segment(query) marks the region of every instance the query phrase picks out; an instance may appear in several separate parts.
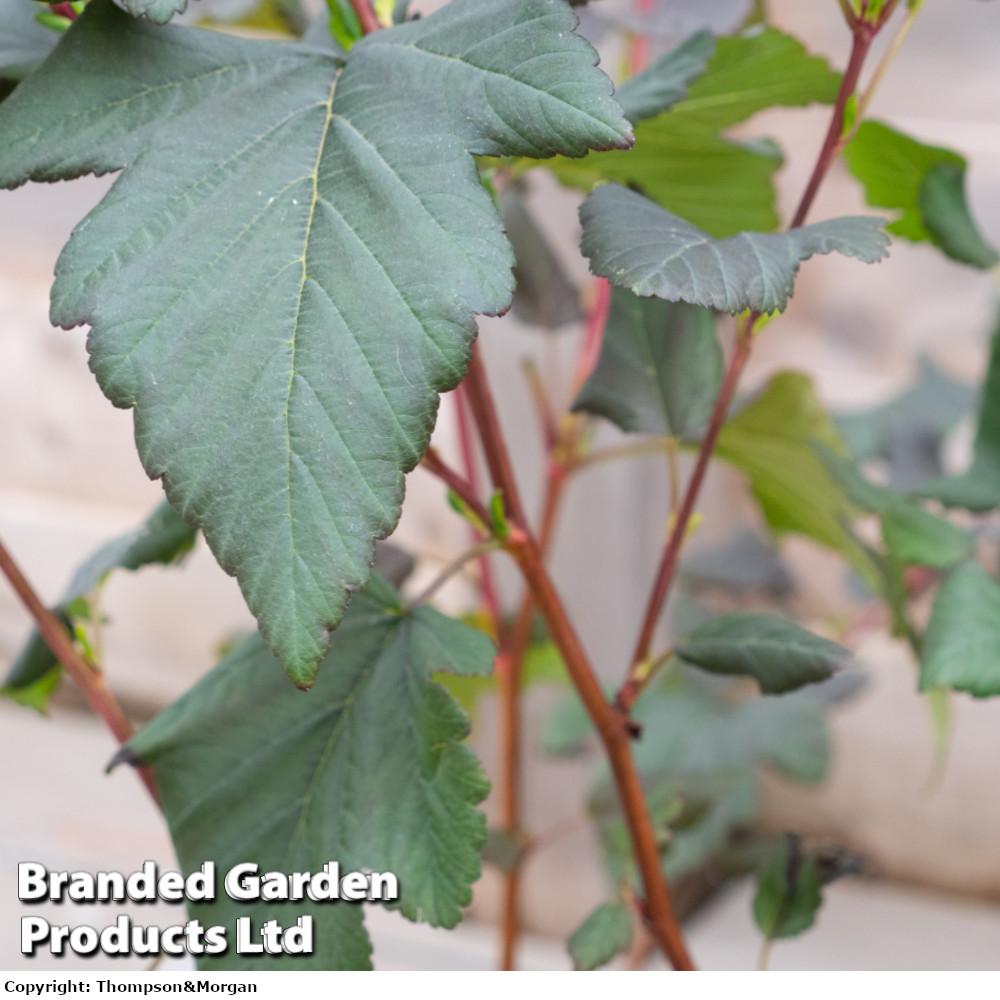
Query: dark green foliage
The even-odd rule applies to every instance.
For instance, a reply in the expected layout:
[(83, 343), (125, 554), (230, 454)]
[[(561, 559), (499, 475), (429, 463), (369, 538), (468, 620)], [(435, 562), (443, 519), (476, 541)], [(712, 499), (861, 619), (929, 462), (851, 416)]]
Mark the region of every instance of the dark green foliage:
[(729, 614), (714, 619), (691, 632), (676, 647), (677, 655), (687, 662), (714, 673), (753, 677), (765, 694), (779, 694), (827, 679), (851, 657), (850, 651), (839, 645), (809, 632), (789, 621), (769, 616), (750, 614)]
[(627, 908), (620, 902), (602, 904), (588, 916), (568, 940), (568, 948), (573, 959), (575, 970), (592, 970), (607, 964), (619, 954), (627, 952), (631, 946), (633, 935), (632, 917)]
[[(774, 105), (798, 106), (833, 101), (840, 77), (822, 59), (809, 55), (799, 41), (770, 27), (761, 32), (720, 39), (704, 73), (688, 85), (687, 99), (636, 127), (636, 148), (626, 154), (606, 153), (577, 162), (556, 159), (550, 167), (562, 183), (588, 191), (601, 180), (611, 180), (642, 191), (655, 202), (718, 238), (746, 230), (772, 231), (779, 223), (774, 207), (773, 175), (783, 162), (779, 149), (769, 142), (742, 143), (725, 138), (724, 132), (758, 112)], [(645, 94), (651, 89), (652, 80), (631, 85)], [(679, 65), (665, 60), (659, 68)], [(655, 76), (656, 66), (646, 71)], [(641, 107), (647, 114), (652, 106)]]
[(613, 285), (628, 288), (639, 295), (684, 302), (733, 314), (747, 310), (768, 313), (785, 309), (801, 263), (815, 254), (837, 252), (871, 263), (885, 258), (888, 241), (880, 229), (883, 220), (865, 217), (835, 219), (776, 234), (747, 232), (717, 241), (684, 220), (655, 205), (641, 195), (615, 184), (605, 184), (590, 194), (580, 210), (584, 233), (580, 249), (590, 258), (593, 272), (610, 280)]
[(716, 319), (710, 311), (686, 304), (639, 297), (626, 289), (614, 288), (599, 362), (573, 404), (573, 409), (603, 416), (625, 431), (680, 437), (692, 437), (708, 420), (722, 379), (723, 357), (716, 335)]
[(575, 18), (560, 0), (457, 0), (432, 16), (368, 36), (353, 47), (342, 73), (334, 56), (297, 44), (253, 41), (130, 19), (105, 0), (95, 0), (66, 37), (60, 52), (0, 106), (0, 186), (125, 169), (111, 193), (77, 230), (59, 261), (51, 315), (63, 327), (89, 323), (91, 364), (106, 394), (119, 406), (134, 407), (140, 457), (185, 518), (201, 527), (221, 566), (237, 577), (263, 634), (294, 682), (307, 688), (352, 592), (366, 583), (374, 540), (391, 532), (399, 516), (404, 475), (425, 453), (440, 394), (463, 378), (476, 315), (506, 310), (512, 289), (511, 253), (491, 200), (479, 183), (471, 154), (544, 156), (631, 144), (630, 133), (588, 44), (571, 32)]
[[(354, 599), (312, 690), (304, 694), (286, 683), (264, 643), (256, 636), (231, 654), (189, 692), (165, 710), (129, 744), (129, 755), (153, 767), (180, 864), (189, 872), (210, 858), (223, 873), (238, 862), (257, 862), (263, 870), (319, 872), (330, 859), (340, 861), (342, 872), (362, 869), (395, 873), (401, 886), (400, 909), (407, 917), (449, 927), (458, 922), (479, 871), (478, 851), (487, 835), (484, 817), (474, 808), (489, 788), (475, 757), (462, 743), (468, 729), (467, 717), (430, 675), (434, 672), (487, 673), (492, 667), (493, 645), (481, 633), (425, 607), (404, 614), (397, 594), (377, 577)], [(357, 968), (367, 966), (368, 952), (360, 908), (342, 904), (245, 904), (221, 894), (215, 902), (193, 908), (192, 917), (232, 927), (236, 916), (251, 915), (255, 923), (274, 917), (287, 926), (303, 911), (316, 916), (316, 952), (294, 963), (297, 968)], [(204, 968), (260, 967), (260, 962), (231, 952), (204, 960)]]

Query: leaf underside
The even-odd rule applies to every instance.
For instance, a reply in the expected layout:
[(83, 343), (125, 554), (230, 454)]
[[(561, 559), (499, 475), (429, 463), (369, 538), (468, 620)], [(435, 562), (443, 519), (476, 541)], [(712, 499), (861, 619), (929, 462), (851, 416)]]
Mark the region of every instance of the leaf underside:
[(710, 416), (723, 374), (723, 354), (716, 335), (716, 317), (709, 311), (682, 303), (671, 303), (652, 298), (640, 298), (626, 289), (614, 288), (598, 363), (573, 404), (573, 408), (603, 416), (627, 432), (687, 437), (699, 431)]
[(265, 638), (296, 685), (309, 686), (351, 592), (366, 584), (374, 539), (390, 534), (398, 520), (404, 477), (426, 450), (440, 394), (463, 378), (478, 313), (499, 314), (510, 304), (512, 254), (471, 155), (583, 155), (589, 147), (628, 146), (631, 137), (589, 44), (572, 33), (576, 16), (559, 0), (456, 0), (434, 15), (370, 35), (355, 44), (343, 69), (333, 54), (297, 44), (254, 41), (129, 18), (105, 0), (94, 0), (47, 63), (0, 107), (0, 186), (122, 170), (112, 190), (76, 230), (58, 261), (52, 319), (64, 328), (89, 323), (91, 366), (111, 402), (135, 409), (136, 444), (148, 475), (161, 479), (176, 510), (203, 531), (220, 564), (237, 578)]
[[(239, 862), (256, 862), (262, 871), (319, 872), (327, 862), (339, 861), (341, 873), (362, 869), (396, 874), (400, 888), (399, 909), (409, 918), (449, 927), (458, 923), (480, 869), (478, 852), (486, 837), (485, 819), (475, 807), (490, 787), (473, 754), (463, 743), (469, 722), (459, 707), (429, 676), (439, 669), (483, 674), (491, 669), (494, 648), (483, 634), (425, 607), (401, 615), (398, 595), (376, 576), (368, 588), (354, 599), (312, 690), (301, 693), (285, 682), (260, 637), (252, 637), (128, 744), (134, 758), (153, 766), (171, 834), (185, 873), (213, 859), (220, 874)], [(231, 953), (205, 959), (203, 968), (282, 967), (325, 969), (366, 967), (369, 959), (360, 907), (342, 903), (237, 903), (221, 892), (212, 904), (194, 904), (191, 917), (231, 927), (236, 916), (250, 915), (254, 926), (275, 916), (285, 927), (306, 911), (315, 917), (315, 953), (295, 960), (256, 959)]]
[(717, 240), (639, 194), (614, 183), (595, 189), (579, 209), (583, 227), (582, 252), (590, 258), (593, 272), (642, 296), (653, 296), (733, 313), (750, 309), (764, 314), (785, 309), (801, 262), (816, 254), (839, 253), (871, 263), (885, 258), (888, 241), (880, 229), (883, 220), (867, 217), (850, 217), (830, 220), (780, 233), (744, 233)]

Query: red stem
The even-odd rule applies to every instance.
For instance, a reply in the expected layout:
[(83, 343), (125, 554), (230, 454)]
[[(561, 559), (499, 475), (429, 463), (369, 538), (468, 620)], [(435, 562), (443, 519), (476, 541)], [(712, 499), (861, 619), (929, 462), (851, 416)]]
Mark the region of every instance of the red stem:
[(359, 24), (364, 35), (370, 34), (381, 29), (382, 26), (379, 24), (369, 0), (349, 0), (350, 4), (357, 16)]
[(440, 479), (470, 508), (486, 529), (491, 523), (491, 517), (485, 506), (481, 503), (476, 492), (468, 481), (444, 462), (433, 447), (429, 447), (420, 464)]
[(850, 57), (837, 98), (829, 129), (809, 181), (789, 227), (794, 228), (803, 225), (814, 202), (819, 189), (833, 162), (842, 148), (846, 109), (849, 101), (856, 91), (864, 62), (878, 29), (884, 22), (884, 18), (877, 26), (858, 22), (855, 26)]
[[(134, 731), (119, 705), (106, 686), (101, 671), (84, 657), (74, 644), (63, 625), (42, 602), (4, 545), (0, 541), (0, 568), (36, 623), (36, 627), (50, 649), (82, 692), (95, 713), (102, 719), (120, 744), (124, 744), (134, 735)], [(159, 802), (152, 770), (144, 767), (136, 767), (137, 772), (154, 801)]]
[(753, 341), (748, 329), (742, 330), (719, 391), (708, 427), (700, 445), (694, 468), (664, 551), (633, 656), (630, 676), (618, 695), (618, 704), (627, 711), (631, 708), (640, 690), (635, 671), (648, 657), (658, 618), (667, 598), (690, 522), (720, 432), (724, 423), (740, 377), (750, 353)]

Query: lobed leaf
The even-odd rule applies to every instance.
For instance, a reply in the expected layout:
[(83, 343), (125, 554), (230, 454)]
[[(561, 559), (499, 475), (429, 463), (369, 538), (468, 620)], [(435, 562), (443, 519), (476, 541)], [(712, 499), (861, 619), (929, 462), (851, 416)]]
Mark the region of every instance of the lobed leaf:
[(882, 220), (866, 217), (849, 217), (821, 222), (780, 233), (745, 233), (717, 240), (635, 192), (611, 183), (592, 191), (579, 210), (583, 227), (582, 252), (590, 258), (592, 272), (642, 296), (654, 296), (735, 314), (747, 310), (768, 313), (785, 309), (801, 263), (815, 254), (837, 252), (871, 264), (885, 258), (888, 241), (880, 229)]
[(920, 690), (942, 687), (967, 692), (977, 697), (988, 697), (1000, 694), (1000, 585), (977, 562), (969, 561), (955, 569), (939, 588), (923, 642), (920, 671)]
[(868, 205), (901, 210), (901, 216), (889, 225), (889, 231), (913, 241), (930, 241), (953, 259), (986, 269), (995, 265), (1000, 258), (983, 240), (971, 218), (965, 196), (964, 185), (967, 163), (963, 157), (948, 149), (924, 144), (879, 122), (867, 121), (861, 124), (855, 137), (844, 152), (850, 171), (864, 185)]
[(779, 694), (828, 679), (853, 656), (848, 649), (814, 634), (787, 620), (763, 615), (736, 613), (718, 617), (692, 631), (676, 647), (676, 654), (687, 662), (717, 674), (747, 676), (756, 679), (765, 694)]
[(599, 360), (573, 404), (573, 409), (602, 416), (627, 432), (687, 437), (701, 429), (710, 417), (723, 374), (723, 355), (717, 338), (715, 317), (710, 311), (682, 303), (671, 303), (652, 298), (641, 299), (626, 289), (614, 287)]
[(309, 686), (352, 592), (367, 581), (374, 539), (390, 534), (398, 521), (404, 478), (426, 450), (440, 394), (464, 376), (477, 313), (500, 313), (510, 305), (512, 257), (493, 204), (479, 182), (472, 155), (581, 155), (590, 147), (628, 146), (631, 137), (589, 44), (573, 33), (574, 15), (561, 0), (456, 0), (435, 14), (367, 36), (353, 47), (343, 67), (335, 54), (297, 44), (256, 41), (130, 19), (105, 0), (94, 0), (47, 63), (0, 106), (0, 186), (123, 170), (111, 191), (78, 228), (58, 260), (52, 319), (65, 328), (89, 322), (91, 366), (112, 403), (135, 409), (136, 442), (148, 475), (162, 479), (173, 506), (203, 531), (222, 568), (235, 575), (268, 643), (296, 685)]
[(754, 494), (771, 529), (777, 534), (793, 532), (806, 536), (844, 555), (855, 570), (868, 580), (874, 579), (871, 559), (846, 527), (856, 509), (844, 489), (830, 474), (818, 456), (815, 445), (820, 441), (836, 452), (843, 448), (834, 424), (823, 409), (808, 377), (794, 373), (783, 373), (775, 376), (761, 394), (722, 428), (716, 451), (718, 457), (746, 473)]
[[(188, 873), (210, 858), (222, 872), (239, 862), (257, 862), (262, 871), (320, 871), (326, 862), (339, 861), (342, 872), (360, 869), (395, 873), (400, 886), (399, 908), (406, 917), (448, 927), (458, 923), (480, 869), (478, 852), (486, 837), (485, 819), (475, 807), (490, 787), (474, 755), (462, 742), (468, 731), (468, 719), (446, 692), (429, 678), (438, 669), (478, 675), (490, 671), (495, 648), (483, 634), (425, 607), (402, 613), (397, 593), (376, 577), (353, 601), (313, 688), (305, 694), (285, 683), (260, 637), (250, 639), (135, 737), (128, 746), (133, 759), (153, 767), (170, 830), (183, 869)], [(295, 964), (302, 968), (349, 968), (364, 965), (360, 908), (339, 903), (321, 904), (306, 900), (302, 908), (315, 915), (316, 952)], [(286, 925), (300, 913), (295, 904), (239, 903), (222, 894), (214, 903), (194, 906), (191, 916), (232, 927), (236, 916), (251, 915), (255, 924), (276, 915)], [(204, 968), (260, 967), (252, 958), (231, 954), (206, 959)]]

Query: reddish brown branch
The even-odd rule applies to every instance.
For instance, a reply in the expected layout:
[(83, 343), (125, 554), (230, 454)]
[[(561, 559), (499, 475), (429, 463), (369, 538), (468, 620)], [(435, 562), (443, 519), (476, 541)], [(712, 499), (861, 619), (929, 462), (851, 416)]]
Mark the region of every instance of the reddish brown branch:
[(836, 101), (829, 129), (809, 181), (791, 222), (791, 229), (803, 225), (814, 202), (820, 187), (834, 161), (843, 148), (845, 117), (848, 103), (857, 90), (863, 64), (876, 34), (884, 19), (877, 27), (860, 21), (855, 22), (851, 53)]
[(709, 424), (700, 445), (695, 464), (678, 513), (664, 550), (632, 660), (629, 676), (618, 695), (617, 702), (626, 711), (630, 710), (641, 689), (641, 681), (637, 675), (648, 657), (657, 622), (668, 595), (676, 570), (678, 561), (707, 470), (741, 374), (749, 356), (752, 344), (748, 322), (742, 331), (718, 394)]
[[(105, 723), (120, 744), (126, 743), (134, 734), (133, 728), (105, 684), (101, 671), (86, 659), (74, 644), (63, 625), (42, 602), (4, 545), (0, 541), (0, 568), (31, 615), (42, 638), (79, 688), (94, 711)], [(153, 799), (158, 803), (158, 797), (152, 771), (144, 766), (135, 768)]]
[(475, 349), (467, 378), (469, 397), (495, 487), (501, 490), (513, 529), (504, 544), (519, 566), (565, 664), (571, 680), (605, 746), (615, 776), (629, 833), (645, 889), (644, 916), (660, 946), (677, 969), (689, 970), (693, 968), (674, 916), (660, 863), (658, 846), (631, 750), (632, 730), (628, 718), (607, 700), (544, 565), (541, 552), (523, 516), (523, 508), (481, 359)]
[(442, 460), (434, 448), (429, 447), (420, 464), (447, 485), (466, 505), (476, 515), (486, 531), (491, 522), (490, 514), (481, 502), (471, 484)]

